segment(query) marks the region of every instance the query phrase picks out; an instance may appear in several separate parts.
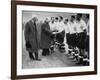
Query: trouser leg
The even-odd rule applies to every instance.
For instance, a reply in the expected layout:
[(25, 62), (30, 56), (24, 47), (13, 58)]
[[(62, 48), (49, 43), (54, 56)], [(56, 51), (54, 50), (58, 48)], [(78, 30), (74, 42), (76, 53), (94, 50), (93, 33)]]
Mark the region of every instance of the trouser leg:
[(30, 59), (34, 59), (34, 55), (33, 57), (32, 52), (29, 52), (29, 55)]
[(46, 49), (47, 53), (48, 56), (50, 53), (49, 49)]
[(49, 51), (49, 49), (45, 49), (47, 48), (43, 49), (42, 55), (45, 56), (50, 54)]
[(42, 59), (39, 59), (38, 52), (33, 53), (35, 54), (35, 60), (41, 61), (40, 60)]
[(40, 58), (41, 60), (42, 54), (42, 50), (41, 48), (38, 52), (38, 58)]
[(35, 59), (38, 59), (38, 52), (33, 53), (35, 54)]
[(46, 56), (46, 50), (44, 48), (42, 54), (44, 56)]

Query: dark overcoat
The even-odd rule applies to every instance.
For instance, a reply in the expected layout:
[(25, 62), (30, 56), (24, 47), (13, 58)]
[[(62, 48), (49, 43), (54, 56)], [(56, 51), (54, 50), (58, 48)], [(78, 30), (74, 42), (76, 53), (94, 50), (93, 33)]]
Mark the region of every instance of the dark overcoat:
[(53, 32), (51, 32), (49, 24), (45, 22), (45, 23), (42, 24), (41, 29), (41, 46), (42, 50), (44, 48), (50, 48), (52, 37), (51, 39), (52, 33)]
[(38, 24), (34, 25), (34, 24), (31, 19), (30, 21), (26, 23), (25, 28), (24, 34), (25, 36), (26, 45), (26, 49), (30, 52), (37, 52), (40, 47), (39, 43), (40, 45), (40, 39), (39, 38), (40, 36), (38, 32), (40, 32), (38, 30), (40, 29), (38, 27), (40, 26)]

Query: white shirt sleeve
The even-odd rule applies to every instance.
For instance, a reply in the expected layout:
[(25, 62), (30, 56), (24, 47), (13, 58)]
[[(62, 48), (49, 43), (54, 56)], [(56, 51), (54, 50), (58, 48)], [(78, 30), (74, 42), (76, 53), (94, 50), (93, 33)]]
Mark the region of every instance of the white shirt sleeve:
[(87, 27), (87, 26), (84, 20), (81, 20), (81, 25), (84, 31)]
[(65, 33), (69, 33), (70, 29), (69, 31), (69, 23), (68, 23), (64, 26), (65, 32)]
[(49, 24), (50, 26), (50, 30), (53, 31), (55, 30), (55, 24), (50, 22)]
[(58, 26), (58, 31), (61, 32), (64, 30), (64, 23), (62, 22), (60, 22)]
[(87, 24), (87, 29), (86, 27), (87, 35), (89, 35), (89, 26), (90, 28), (89, 24), (90, 26), (90, 21), (88, 21)]

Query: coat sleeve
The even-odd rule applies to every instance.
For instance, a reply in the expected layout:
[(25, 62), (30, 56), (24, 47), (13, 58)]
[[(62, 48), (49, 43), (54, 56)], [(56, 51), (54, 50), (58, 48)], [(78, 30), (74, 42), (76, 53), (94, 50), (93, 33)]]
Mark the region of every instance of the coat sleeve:
[(30, 41), (29, 40), (29, 37), (30, 27), (28, 23), (26, 23), (25, 28), (24, 34), (26, 42)]
[(46, 34), (51, 36), (52, 35), (52, 31), (50, 30), (49, 25), (47, 25), (43, 24), (42, 27), (42, 29)]

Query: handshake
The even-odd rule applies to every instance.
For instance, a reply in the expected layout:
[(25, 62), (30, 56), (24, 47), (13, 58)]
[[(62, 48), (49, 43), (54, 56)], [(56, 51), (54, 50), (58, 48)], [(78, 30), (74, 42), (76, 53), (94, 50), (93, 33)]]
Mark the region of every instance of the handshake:
[(54, 30), (52, 33), (52, 34), (56, 34), (59, 33), (58, 30)]

